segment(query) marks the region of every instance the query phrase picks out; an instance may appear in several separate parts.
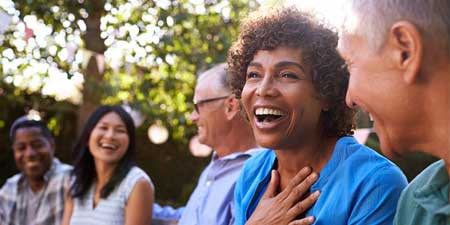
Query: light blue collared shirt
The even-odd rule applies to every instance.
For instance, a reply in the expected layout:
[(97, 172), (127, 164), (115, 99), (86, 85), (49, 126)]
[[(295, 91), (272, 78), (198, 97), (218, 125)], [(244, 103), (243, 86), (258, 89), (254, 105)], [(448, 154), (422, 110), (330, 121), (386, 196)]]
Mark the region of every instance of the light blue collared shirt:
[(251, 149), (245, 152), (238, 152), (219, 158), (217, 154), (213, 152), (212, 160), (209, 165), (205, 168), (200, 177), (197, 186), (191, 195), (186, 206), (183, 211), (181, 218), (178, 225), (229, 225), (234, 223), (234, 191), (235, 183), (239, 175), (244, 162), (254, 154), (260, 151), (262, 149)]
[[(388, 160), (371, 149), (358, 143), (353, 137), (341, 137), (336, 144), (332, 156), (320, 173), (320, 177), (310, 189), (311, 194), (317, 190), (321, 191), (319, 198), (315, 204), (307, 211), (306, 216), (316, 216), (313, 225), (392, 225), (397, 203), (401, 192), (408, 182), (398, 167)], [(235, 188), (236, 208), (236, 225), (243, 225), (252, 214), (266, 189), (270, 179), (270, 173), (276, 161), (276, 156), (273, 150), (268, 150), (256, 155), (246, 162)]]

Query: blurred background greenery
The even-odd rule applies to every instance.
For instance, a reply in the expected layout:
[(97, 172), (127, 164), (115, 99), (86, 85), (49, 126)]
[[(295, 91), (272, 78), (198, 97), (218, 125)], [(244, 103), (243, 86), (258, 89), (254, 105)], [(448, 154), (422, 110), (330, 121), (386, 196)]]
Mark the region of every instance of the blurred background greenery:
[[(8, 137), (9, 128), (15, 119), (33, 110), (38, 112), (54, 133), (57, 145), (56, 156), (65, 162), (70, 162), (71, 148), (87, 116), (100, 104), (126, 104), (141, 115), (142, 124), (137, 128), (137, 163), (151, 176), (156, 187), (156, 200), (163, 204), (183, 205), (196, 185), (199, 174), (209, 161), (210, 157), (196, 158), (189, 153), (188, 142), (195, 133), (195, 126), (187, 118), (193, 107), (192, 100), (196, 74), (217, 63), (225, 61), (228, 48), (237, 35), (239, 22), (248, 12), (257, 8), (264, 1), (248, 0), (175, 0), (75, 0), (71, 1), (53, 0), (1, 0), (0, 5), (0, 21), (5, 27), (0, 34), (0, 185), (16, 171)], [(422, 154), (415, 154), (397, 162), (410, 180), (435, 158)], [(167, 142), (157, 145), (150, 142), (147, 136), (147, 128), (154, 123), (161, 124), (167, 128), (170, 134)], [(366, 143), (375, 149), (379, 148), (376, 136), (372, 134)], [(371, 127), (366, 116), (359, 116), (359, 127)], [(281, 1), (268, 1), (275, 5)]]

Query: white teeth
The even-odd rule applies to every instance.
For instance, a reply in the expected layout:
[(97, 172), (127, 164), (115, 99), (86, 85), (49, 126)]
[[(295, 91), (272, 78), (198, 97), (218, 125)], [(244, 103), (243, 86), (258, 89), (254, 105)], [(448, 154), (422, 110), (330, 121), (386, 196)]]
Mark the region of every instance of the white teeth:
[(117, 147), (117, 146), (112, 144), (102, 143), (100, 146), (104, 148), (109, 148), (116, 149)]
[(373, 116), (369, 113), (369, 119), (372, 123), (374, 120)]
[(281, 110), (269, 108), (257, 108), (255, 111), (255, 115), (270, 115), (283, 116), (284, 114)]

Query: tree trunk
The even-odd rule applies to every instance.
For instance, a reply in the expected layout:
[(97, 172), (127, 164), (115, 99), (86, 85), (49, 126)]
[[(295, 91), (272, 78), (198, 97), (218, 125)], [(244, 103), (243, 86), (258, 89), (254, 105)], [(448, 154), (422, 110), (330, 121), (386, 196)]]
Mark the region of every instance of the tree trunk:
[[(89, 60), (86, 68), (84, 68), (84, 77), (85, 81), (82, 92), (82, 102), (79, 107), (78, 126), (78, 131), (80, 131), (90, 114), (100, 105), (101, 97), (101, 88), (98, 88), (103, 80), (103, 71), (99, 71), (98, 67), (98, 63), (94, 54), (92, 54)], [(100, 35), (101, 32), (100, 27), (100, 20), (104, 13), (104, 2), (101, 0), (88, 0), (89, 17), (85, 20), (86, 26), (86, 32), (83, 36), (84, 43), (87, 50), (94, 52), (97, 54), (104, 54), (106, 47), (103, 40)]]

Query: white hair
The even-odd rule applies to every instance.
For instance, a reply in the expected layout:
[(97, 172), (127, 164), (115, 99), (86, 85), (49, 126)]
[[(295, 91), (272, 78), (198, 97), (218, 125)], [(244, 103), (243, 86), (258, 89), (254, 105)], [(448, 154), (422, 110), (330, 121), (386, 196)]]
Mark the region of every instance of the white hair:
[(419, 31), (423, 36), (425, 40), (432, 42), (447, 50), (449, 49), (450, 35), (450, 0), (347, 0), (346, 9), (346, 17), (342, 27), (344, 32), (356, 34), (364, 36), (374, 50), (379, 49), (384, 43), (386, 35), (393, 24), (398, 21), (408, 21), (415, 25)]
[(220, 92), (224, 92), (228, 93), (232, 91), (227, 81), (227, 64), (225, 63), (221, 63), (216, 65), (204, 72), (199, 75), (197, 82), (198, 83), (207, 78), (209, 78), (213, 80), (213, 82), (211, 82), (207, 85), (212, 85), (215, 90)]

